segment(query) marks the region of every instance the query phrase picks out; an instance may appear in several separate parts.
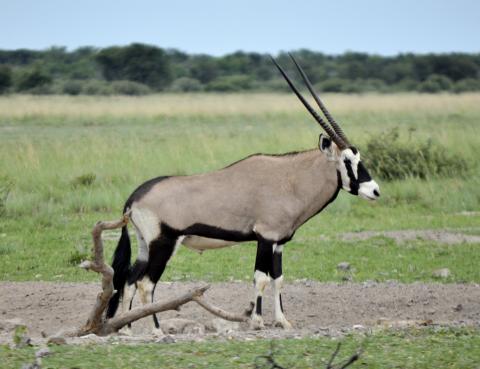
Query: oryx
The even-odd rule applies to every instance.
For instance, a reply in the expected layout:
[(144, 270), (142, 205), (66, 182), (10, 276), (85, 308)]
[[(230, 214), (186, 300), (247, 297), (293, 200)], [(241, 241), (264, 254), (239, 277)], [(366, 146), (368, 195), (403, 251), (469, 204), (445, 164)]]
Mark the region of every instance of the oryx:
[[(114, 286), (117, 292), (110, 301), (106, 317), (114, 316), (121, 298), (124, 311), (129, 308), (137, 287), (142, 302), (146, 304), (149, 297), (153, 301), (154, 289), (164, 270), (168, 261), (180, 244), (196, 250), (214, 249), (248, 241), (257, 241), (257, 251), (254, 272), (255, 297), (251, 320), (254, 327), (262, 327), (262, 296), (265, 288), (271, 279), (274, 292), (275, 323), (285, 328), (292, 327), (284, 316), (281, 295), (283, 281), (282, 268), (282, 257), (283, 245), (291, 239), (298, 228), (334, 201), (340, 189), (369, 200), (375, 200), (380, 196), (378, 184), (372, 179), (360, 159), (360, 152), (349, 141), (340, 127), (325, 108), (302, 69), (291, 56), (305, 83), (330, 125), (323, 120), (300, 93), (282, 68), (273, 60), (279, 70), (301, 102), (329, 136), (320, 135), (319, 147), (306, 151), (276, 155), (255, 154), (214, 172), (187, 176), (158, 177), (143, 183), (130, 196), (125, 204), (124, 211), (131, 210), (130, 218), (135, 230), (139, 246), (137, 259), (131, 268), (130, 263), (131, 251), (128, 230), (124, 227), (113, 258)], [(154, 314), (155, 328), (159, 328), (158, 320)]]

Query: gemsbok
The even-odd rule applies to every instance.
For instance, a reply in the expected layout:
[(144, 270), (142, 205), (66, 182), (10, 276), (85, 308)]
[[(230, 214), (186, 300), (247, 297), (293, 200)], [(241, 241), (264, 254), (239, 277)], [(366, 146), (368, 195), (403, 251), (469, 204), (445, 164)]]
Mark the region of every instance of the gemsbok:
[[(122, 228), (121, 236), (113, 257), (114, 285), (116, 291), (109, 304), (106, 317), (114, 316), (120, 302), (124, 311), (130, 308), (136, 289), (143, 304), (153, 300), (155, 287), (171, 257), (179, 245), (200, 251), (214, 249), (250, 241), (257, 241), (257, 248), (254, 275), (255, 298), (251, 318), (253, 328), (263, 328), (262, 307), (262, 296), (267, 285), (271, 280), (274, 293), (275, 324), (285, 328), (292, 327), (284, 315), (281, 293), (283, 283), (282, 266), (283, 246), (292, 239), (297, 229), (335, 200), (340, 189), (368, 200), (376, 200), (380, 195), (378, 184), (374, 181), (361, 161), (359, 152), (349, 141), (339, 125), (332, 117), (314, 90), (309, 80), (295, 59), (291, 57), (308, 89), (329, 123), (325, 122), (298, 90), (280, 65), (272, 58), (274, 63), (291, 88), (306, 108), (329, 136), (320, 134), (318, 147), (310, 150), (276, 155), (254, 154), (221, 169), (209, 173), (185, 176), (165, 176), (152, 179), (139, 186), (125, 202), (124, 213), (131, 209), (130, 220), (134, 227), (138, 242), (138, 257), (131, 267), (131, 250), (129, 234), (126, 226)], [(155, 329), (160, 334), (159, 322), (154, 314)]]

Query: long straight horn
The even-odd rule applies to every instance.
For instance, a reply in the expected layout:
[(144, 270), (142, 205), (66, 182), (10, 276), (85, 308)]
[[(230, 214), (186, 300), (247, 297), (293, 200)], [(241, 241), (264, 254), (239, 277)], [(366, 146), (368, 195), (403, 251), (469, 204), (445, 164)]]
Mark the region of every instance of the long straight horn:
[(289, 55), (296, 66), (304, 81), (308, 89), (327, 119), (335, 131), (341, 139), (345, 142), (347, 146), (351, 146), (345, 134), (341, 128), (336, 122), (330, 114), (325, 106), (320, 99), (318, 95), (315, 91), (311, 83), (303, 70), (290, 52)]
[(272, 61), (276, 66), (293, 91), (299, 99), (309, 112), (314, 118), (322, 127), (330, 137), (337, 145), (340, 149), (344, 149), (348, 146), (345, 143), (335, 132), (318, 114), (301, 94), (283, 69), (276, 61), (273, 57), (271, 57)]

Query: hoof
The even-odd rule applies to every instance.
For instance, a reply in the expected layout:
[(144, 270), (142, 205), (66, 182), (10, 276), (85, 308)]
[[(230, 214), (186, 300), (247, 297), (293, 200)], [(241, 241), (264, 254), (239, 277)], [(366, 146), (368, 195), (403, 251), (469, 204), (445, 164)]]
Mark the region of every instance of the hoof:
[(282, 328), (286, 330), (291, 330), (293, 327), (291, 323), (285, 319), (281, 320), (275, 321), (274, 326), (277, 327)]
[(156, 337), (157, 338), (162, 338), (166, 336), (162, 330), (161, 328), (153, 328), (152, 331), (152, 335)]
[(252, 317), (250, 323), (250, 328), (254, 330), (261, 330), (265, 328), (263, 320), (261, 316), (255, 315), (253, 316)]

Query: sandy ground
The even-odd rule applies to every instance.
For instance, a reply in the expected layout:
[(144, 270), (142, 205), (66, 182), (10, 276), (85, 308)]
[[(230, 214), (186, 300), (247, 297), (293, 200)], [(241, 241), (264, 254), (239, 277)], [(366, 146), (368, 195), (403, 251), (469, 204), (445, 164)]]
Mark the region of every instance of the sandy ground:
[[(256, 338), (267, 337), (291, 337), (340, 334), (353, 329), (368, 329), (384, 326), (400, 327), (410, 325), (480, 326), (480, 284), (434, 284), (416, 283), (412, 284), (388, 283), (321, 283), (309, 281), (286, 284), (283, 299), (287, 317), (294, 326), (294, 330), (287, 332), (271, 326), (273, 318), (271, 289), (268, 289), (264, 302), (264, 314), (266, 329), (262, 331), (251, 331), (247, 325), (241, 325), (233, 335)], [(94, 283), (5, 282), (0, 282), (0, 322), (18, 317), (28, 328), (30, 336), (34, 338), (57, 333), (83, 324), (99, 290), (99, 285)], [(205, 295), (211, 302), (229, 311), (242, 312), (248, 305), (254, 292), (251, 283), (215, 283)], [(180, 312), (174, 311), (160, 314), (160, 319), (182, 318), (196, 321), (208, 327), (214, 317), (193, 302), (183, 306)], [(180, 295), (193, 287), (204, 285), (200, 282), (184, 283), (158, 283), (156, 297), (160, 300)], [(146, 318), (133, 326), (134, 335), (141, 336), (151, 333), (151, 318)], [(0, 329), (0, 341), (11, 340), (11, 333), (7, 334)]]

